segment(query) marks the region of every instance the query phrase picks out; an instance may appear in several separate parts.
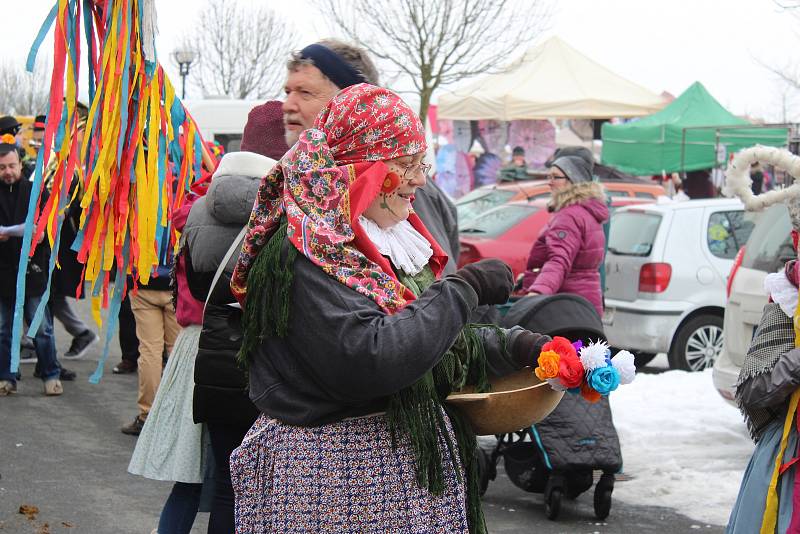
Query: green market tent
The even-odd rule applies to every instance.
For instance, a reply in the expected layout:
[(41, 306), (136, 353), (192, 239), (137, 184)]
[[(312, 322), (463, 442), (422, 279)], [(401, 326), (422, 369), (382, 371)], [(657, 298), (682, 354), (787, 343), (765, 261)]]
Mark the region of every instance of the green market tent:
[(781, 147), (787, 145), (788, 130), (784, 128), (755, 127), (749, 122), (730, 113), (710, 95), (701, 83), (695, 82), (675, 100), (659, 112), (625, 124), (613, 124), (607, 123), (602, 126), (602, 163), (635, 175), (650, 175), (670, 172), (689, 171), (712, 168), (725, 162), (727, 155), (757, 144)]

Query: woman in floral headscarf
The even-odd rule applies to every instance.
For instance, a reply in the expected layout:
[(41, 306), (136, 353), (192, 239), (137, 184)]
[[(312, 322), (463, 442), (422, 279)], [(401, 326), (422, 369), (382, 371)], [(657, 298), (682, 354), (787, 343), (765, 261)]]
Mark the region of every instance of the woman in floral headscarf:
[(466, 325), (476, 305), (505, 302), (512, 285), (509, 267), (495, 259), (465, 267), (453, 275), (436, 280), (447, 259), (410, 207), (414, 191), (426, 182), (427, 165), (421, 162), (426, 145), (420, 121), (397, 94), (361, 83), (341, 91), (263, 181), (231, 286), (245, 309), (242, 357), (249, 367), (251, 399), (262, 413), (230, 460), (235, 491), (237, 532), (484, 532), (474, 458), (475, 439), (466, 421), (442, 402), (450, 392), (468, 383), (486, 389), (488, 376), (504, 374), (534, 363), (546, 338), (517, 327), (511, 330)]

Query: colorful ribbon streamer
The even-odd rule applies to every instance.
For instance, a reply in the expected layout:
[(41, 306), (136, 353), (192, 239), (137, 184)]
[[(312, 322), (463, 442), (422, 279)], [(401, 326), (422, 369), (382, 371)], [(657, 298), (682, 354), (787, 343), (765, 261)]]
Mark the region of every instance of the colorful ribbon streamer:
[[(110, 307), (104, 352), (91, 381), (99, 381), (117, 323), (118, 307), (126, 291), (126, 277), (131, 274), (135, 283), (147, 283), (163, 257), (163, 251), (177, 247), (178, 234), (170, 225), (172, 211), (179, 209), (194, 182), (200, 179), (203, 165), (211, 161), (194, 120), (186, 111), (155, 55), (153, 0), (58, 0), (43, 24), (29, 54), (27, 68), (31, 72), (41, 42), (54, 23), (54, 63), (45, 133), (35, 173), (25, 232), (19, 268), (12, 348), (11, 369), (14, 373), (18, 368), (27, 263), (39, 240), (46, 237), (51, 249), (50, 272), (56, 267), (61, 226), (69, 201), (72, 181), (80, 182), (73, 191), (81, 207), (79, 233), (71, 246), (84, 266), (84, 280), (89, 282), (94, 320), (101, 326), (100, 309)], [(81, 54), (81, 20), (86, 40), (90, 106), (81, 141), (78, 107), (78, 85)], [(35, 333), (47, 302), (48, 287), (30, 331)], [(51, 154), (50, 170), (48, 185), (43, 178), (44, 155)], [(114, 273), (114, 289), (109, 289)]]

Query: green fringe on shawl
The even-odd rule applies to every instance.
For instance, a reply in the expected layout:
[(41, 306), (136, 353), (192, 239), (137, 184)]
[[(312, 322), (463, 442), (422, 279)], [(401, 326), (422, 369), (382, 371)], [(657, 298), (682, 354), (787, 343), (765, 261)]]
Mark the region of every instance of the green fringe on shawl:
[[(444, 402), (447, 395), (468, 385), (473, 385), (479, 393), (490, 389), (486, 368), (486, 354), (478, 330), (484, 328), (494, 328), (504, 341), (505, 336), (501, 329), (493, 325), (467, 325), (437, 365), (414, 384), (392, 396), (387, 407), (387, 420), (394, 444), (398, 433), (408, 436), (415, 457), (418, 486), (428, 489), (433, 495), (441, 495), (444, 489), (443, 462), (440, 446), (441, 439), (447, 448), (457, 476), (462, 482), (461, 474), (456, 458), (460, 459), (466, 475), (464, 482), (467, 493), (467, 510), (471, 534), (485, 534), (486, 528), (480, 501), (479, 476), (475, 456), (477, 444), (475, 435), (468, 422), (457, 410), (448, 407)], [(454, 444), (446, 428), (443, 413), (448, 413), (456, 439)]]
[[(463, 481), (456, 457), (464, 469), (467, 500), (466, 505), (471, 534), (487, 534), (480, 499), (478, 466), (475, 454), (477, 446), (476, 437), (467, 420), (455, 409), (447, 406), (444, 401), (447, 395), (468, 385), (474, 386), (477, 392), (484, 392), (490, 389), (486, 368), (486, 354), (478, 330), (486, 328), (494, 329), (502, 342), (502, 350), (506, 350), (504, 332), (495, 325), (467, 325), (436, 366), (413, 385), (392, 396), (387, 405), (387, 420), (394, 445), (399, 432), (408, 436), (416, 463), (417, 484), (435, 495), (441, 495), (444, 490), (444, 472), (440, 441), (444, 441), (458, 479)], [(242, 346), (237, 356), (239, 363), (246, 369), (253, 350), (267, 335), (285, 337), (288, 331), (289, 299), (293, 278), (291, 266), (298, 252), (293, 246), (288, 247), (288, 254), (282, 262), (281, 251), (288, 230), (285, 219), (255, 260), (247, 280), (248, 295), (242, 321), (244, 336)], [(414, 277), (401, 277), (401, 282), (419, 296), (435, 279), (433, 273), (427, 268)], [(455, 438), (455, 444), (447, 431), (444, 416), (445, 412), (450, 420)]]
[(290, 295), (293, 279), (293, 263), (298, 253), (297, 249), (290, 245), (285, 259), (281, 259), (281, 253), (287, 233), (288, 222), (284, 219), (279, 227), (255, 259), (247, 279), (247, 297), (242, 319), (243, 337), (242, 345), (237, 355), (237, 360), (240, 366), (247, 369), (253, 350), (267, 336), (285, 337), (288, 330)]
[(468, 522), (471, 534), (488, 534), (482, 509), (480, 489), (479, 468), (476, 454), (478, 445), (475, 434), (467, 419), (457, 409), (445, 404), (445, 410), (450, 420), (457, 441), (459, 454), (466, 476), (465, 486)]

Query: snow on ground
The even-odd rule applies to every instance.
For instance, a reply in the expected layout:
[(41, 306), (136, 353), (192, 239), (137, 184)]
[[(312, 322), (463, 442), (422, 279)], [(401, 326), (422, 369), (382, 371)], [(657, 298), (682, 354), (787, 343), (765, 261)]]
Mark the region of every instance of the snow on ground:
[(625, 474), (633, 478), (615, 485), (614, 498), (631, 504), (665, 506), (697, 520), (724, 526), (736, 498), (743, 473), (754, 447), (739, 411), (722, 399), (713, 386), (711, 369), (698, 373), (670, 371), (659, 374), (638, 374), (633, 383), (619, 387), (610, 397), (614, 420), (621, 443)]

